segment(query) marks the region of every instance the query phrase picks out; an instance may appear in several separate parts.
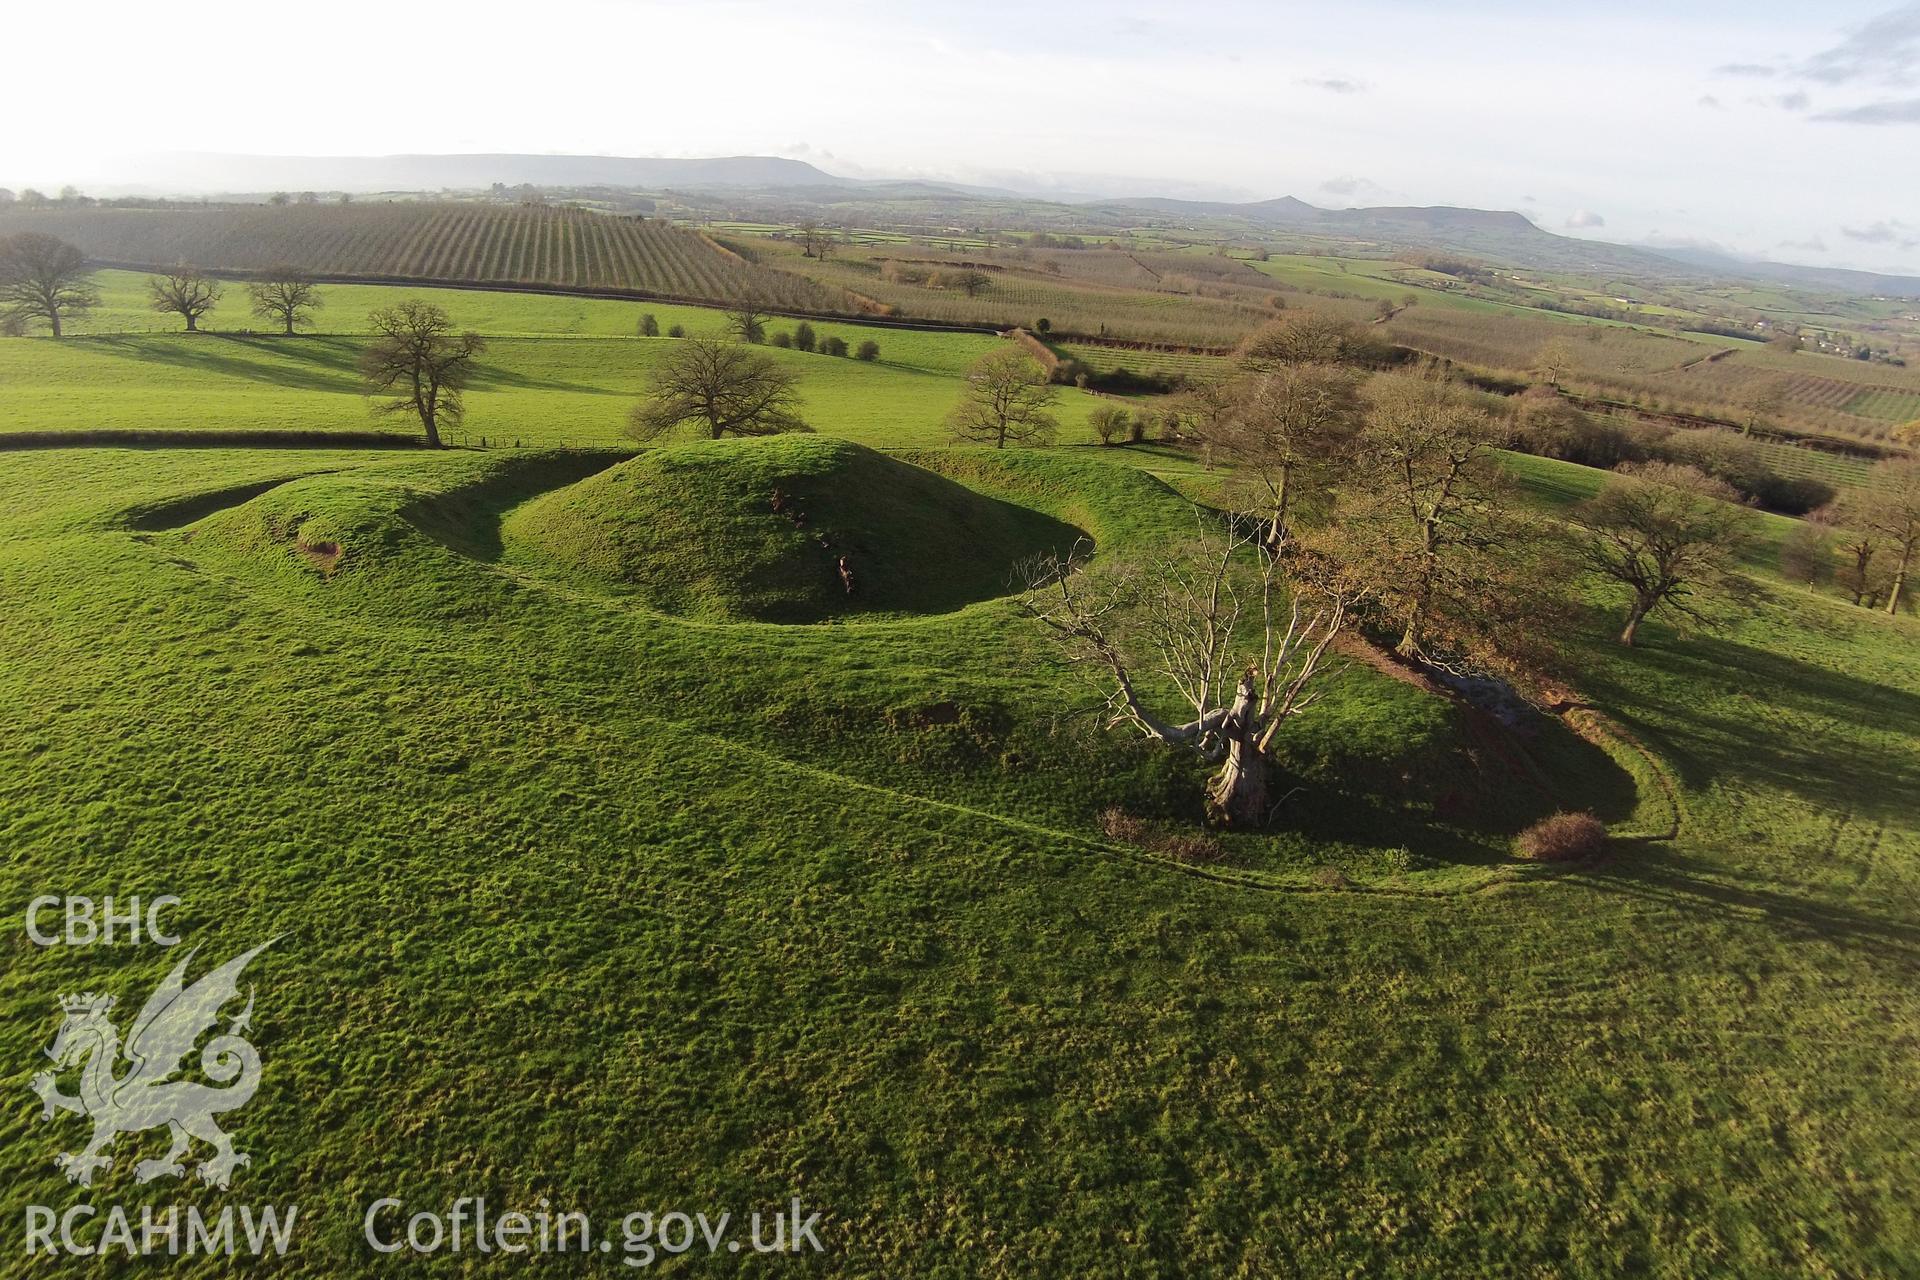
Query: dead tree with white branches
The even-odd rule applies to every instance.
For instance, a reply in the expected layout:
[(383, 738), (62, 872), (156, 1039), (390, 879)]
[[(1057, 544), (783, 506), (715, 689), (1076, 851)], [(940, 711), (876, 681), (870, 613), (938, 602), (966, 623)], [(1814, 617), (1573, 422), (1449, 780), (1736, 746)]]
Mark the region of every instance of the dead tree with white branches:
[[(1051, 555), (1023, 563), (1024, 609), (1052, 632), (1072, 662), (1093, 666), (1108, 687), (1109, 727), (1129, 724), (1149, 738), (1194, 752), (1218, 767), (1207, 788), (1208, 817), (1224, 827), (1259, 827), (1268, 823), (1279, 806), (1272, 747), (1284, 723), (1320, 698), (1317, 680), (1329, 670), (1326, 652), (1347, 623), (1353, 592), (1333, 573), (1304, 556), (1282, 559), (1265, 546), (1260, 522), (1235, 516), (1191, 554), (1169, 556), (1134, 571), (1104, 574), (1087, 571), (1084, 543), (1067, 556)], [(1166, 716), (1152, 707), (1142, 681), (1168, 686), (1182, 711)]]

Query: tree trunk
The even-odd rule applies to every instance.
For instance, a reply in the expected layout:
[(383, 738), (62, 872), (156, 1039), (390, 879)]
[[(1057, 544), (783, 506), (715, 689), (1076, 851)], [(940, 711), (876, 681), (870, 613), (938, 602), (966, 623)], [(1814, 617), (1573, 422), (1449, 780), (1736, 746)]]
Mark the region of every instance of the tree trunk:
[(434, 414), (427, 412), (422, 415), (428, 447), (434, 449), (440, 449), (442, 446)]
[(1287, 534), (1287, 521), (1292, 464), (1284, 464), (1280, 471), (1280, 481), (1275, 496), (1266, 542), (1269, 551), (1278, 554), (1282, 548)]
[(1636, 601), (1630, 608), (1625, 626), (1619, 637), (1619, 643), (1629, 647), (1634, 645), (1637, 629), (1649, 610), (1650, 606)]
[(57, 308), (49, 308), (48, 317), (51, 328), (51, 336), (57, 339), (63, 336), (60, 316)]
[(1900, 561), (1891, 583), (1886, 613), (1890, 615), (1897, 615), (1908, 577), (1912, 553), (1908, 552)]
[(1423, 620), (1426, 599), (1422, 595), (1416, 597), (1408, 612), (1402, 636), (1396, 647), (1396, 652), (1404, 657), (1419, 658), (1422, 652), (1419, 640), (1420, 625)]
[(197, 332), (197, 328), (196, 317), (190, 313), (185, 314), (186, 327), (186, 331), (190, 333)]
[(1243, 678), (1221, 731), (1227, 742), (1227, 757), (1209, 785), (1207, 801), (1210, 816), (1221, 825), (1236, 828), (1257, 828), (1265, 824), (1274, 804), (1271, 799), (1273, 765), (1258, 744), (1259, 728), (1254, 712), (1255, 689), (1251, 681)]
[(295, 336), (294, 320), (291, 311), (284, 316), (285, 328), (285, 336)]
[(1420, 567), (1417, 572), (1418, 585), (1406, 618), (1403, 635), (1395, 650), (1403, 657), (1416, 658), (1423, 656), (1420, 640), (1420, 629), (1433, 587), (1436, 556), (1434, 545), (1436, 518), (1430, 514), (1422, 520), (1420, 531), (1421, 541)]

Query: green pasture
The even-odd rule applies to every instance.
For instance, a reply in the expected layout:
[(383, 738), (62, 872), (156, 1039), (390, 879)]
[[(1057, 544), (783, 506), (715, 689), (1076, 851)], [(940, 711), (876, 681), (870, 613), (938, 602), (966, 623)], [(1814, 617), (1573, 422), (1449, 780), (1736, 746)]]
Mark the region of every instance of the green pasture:
[[(786, 1269), (816, 1275), (1364, 1274), (1369, 1276), (1902, 1275), (1920, 1255), (1920, 1211), (1905, 1190), (1920, 1123), (1920, 933), (1905, 910), (1920, 882), (1917, 626), (1786, 589), (1764, 572), (1713, 635), (1650, 625), (1643, 649), (1612, 647), (1610, 608), (1577, 627), (1580, 693), (1631, 733), (1643, 751), (1541, 739), (1535, 779), (1467, 761), (1442, 703), (1360, 668), (1284, 739), (1300, 788), (1275, 834), (1236, 841), (1205, 874), (1102, 836), (1094, 817), (1108, 803), (1183, 813), (1194, 772), (1089, 718), (1090, 691), (1004, 599), (937, 614), (795, 626), (664, 617), (519, 543), (513, 513), (629, 455), (78, 449), (10, 454), (0, 472), (0, 689), (13, 718), (0, 750), (5, 895), (178, 893), (177, 925), (211, 962), (281, 934), (251, 971), (265, 1085), (232, 1126), (253, 1158), (231, 1195), (302, 1206), (290, 1276), (366, 1270), (358, 1215), (377, 1194), (440, 1208), (461, 1195), (595, 1212), (805, 1202), (822, 1210), (826, 1253)], [(129, 1180), (140, 1137), (91, 1193), (69, 1187), (50, 1163), (77, 1125), (41, 1126), (24, 1084), (72, 988), (140, 995), (175, 959), (146, 949), (19, 949), (0, 977), (4, 1046), (24, 1102), (2, 1116), (5, 1182), (25, 1201), (169, 1204), (182, 1192)], [(1192, 520), (1177, 496), (1077, 448), (1037, 454), (936, 450), (906, 458), (980, 494), (1083, 528), (1116, 558), (1162, 544)], [(1641, 832), (1597, 865), (1542, 876), (1507, 859), (1502, 829), (1554, 801), (1543, 786)], [(1419, 786), (1461, 768), (1476, 779), (1474, 817), (1440, 818)], [(1578, 469), (1529, 460), (1529, 477), (1572, 497), (1591, 483)], [(605, 1274), (606, 1259), (549, 1259), (556, 1274)], [(177, 1275), (224, 1275), (225, 1263), (180, 1259)]]
[[(131, 273), (103, 272), (103, 303), (73, 338), (0, 341), (0, 432), (116, 428), (161, 429), (411, 430), (408, 422), (374, 417), (354, 371), (370, 310), (407, 296), (427, 299), (446, 308), (456, 324), (489, 335), (489, 348), (472, 387), (461, 438), (495, 443), (618, 444), (631, 406), (646, 392), (650, 370), (674, 340), (632, 337), (643, 314), (654, 313), (663, 329), (679, 323), (691, 337), (724, 334), (725, 314), (719, 310), (504, 292), (374, 286), (324, 286), (317, 332), (294, 337), (247, 332), (233, 286), (199, 334), (139, 331), (138, 326), (161, 318), (144, 310), (145, 278)], [(878, 342), (881, 355), (872, 362), (766, 347), (769, 354), (799, 375), (805, 410), (823, 431), (872, 444), (903, 446), (942, 443), (945, 416), (959, 397), (967, 365), (1001, 341), (993, 337), (811, 321), (818, 336)], [(1084, 422), (1096, 399), (1068, 387), (1059, 400), (1063, 444), (1092, 438)], [(791, 332), (799, 321), (775, 317), (769, 333)]]
[[(252, 1158), (227, 1198), (302, 1207), (289, 1277), (368, 1272), (359, 1214), (378, 1195), (441, 1211), (460, 1195), (594, 1213), (771, 1207), (797, 1195), (822, 1213), (825, 1254), (781, 1264), (794, 1274), (859, 1276), (1896, 1277), (1920, 1267), (1920, 1205), (1909, 1192), (1920, 1114), (1920, 625), (1786, 584), (1775, 569), (1789, 520), (1762, 517), (1739, 592), (1712, 598), (1710, 630), (1654, 615), (1635, 650), (1615, 646), (1619, 600), (1585, 584), (1566, 636), (1570, 697), (1605, 718), (1584, 736), (1554, 717), (1507, 736), (1415, 686), (1348, 660), (1277, 744), (1289, 791), (1272, 831), (1220, 836), (1216, 861), (1188, 862), (1108, 834), (1107, 809), (1193, 832), (1204, 768), (1107, 725), (1102, 688), (1056, 652), (1014, 599), (1016, 557), (1085, 534), (1097, 574), (1180, 544), (1221, 475), (1171, 446), (1097, 447), (1083, 421), (1098, 397), (1066, 391), (1060, 449), (947, 448), (942, 424), (967, 364), (999, 339), (815, 323), (816, 332), (881, 343), (877, 363), (779, 350), (824, 438), (632, 447), (620, 429), (669, 340), (631, 337), (641, 312), (712, 334), (716, 311), (479, 291), (327, 286), (319, 336), (248, 336), (231, 296), (204, 336), (149, 331), (139, 276), (104, 273), (106, 303), (79, 337), (0, 341), (0, 430), (369, 428), (354, 368), (371, 306), (426, 294), (490, 338), (463, 437), (505, 447), (441, 452), (76, 448), (0, 452), (0, 834), (8, 909), (42, 893), (180, 896), (173, 922), (210, 964), (279, 935), (250, 972), (265, 1083), (231, 1127)], [(70, 990), (108, 990), (135, 1007), (177, 957), (139, 948), (33, 949), (18, 939), (0, 978), (0, 1046), (19, 1104), (0, 1111), (0, 1171), (18, 1203), (168, 1205), (200, 1191), (132, 1183), (158, 1137), (126, 1135), (99, 1187), (69, 1187), (51, 1157), (78, 1144), (80, 1120), (43, 1125), (26, 1089)], [(1515, 859), (1511, 834), (1553, 808), (1593, 809), (1619, 837), (1598, 863), (1552, 868)], [(1605, 482), (1601, 472), (1514, 454), (1504, 463), (1541, 512), (1561, 513)], [(548, 1258), (553, 1274), (607, 1275), (615, 1259)], [(175, 1259), (174, 1275), (228, 1275), (225, 1261)], [(719, 1256), (714, 1274), (764, 1274), (765, 1260)], [(850, 598), (835, 570), (842, 553), (872, 596)], [(410, 1267), (466, 1275), (466, 1253)]]

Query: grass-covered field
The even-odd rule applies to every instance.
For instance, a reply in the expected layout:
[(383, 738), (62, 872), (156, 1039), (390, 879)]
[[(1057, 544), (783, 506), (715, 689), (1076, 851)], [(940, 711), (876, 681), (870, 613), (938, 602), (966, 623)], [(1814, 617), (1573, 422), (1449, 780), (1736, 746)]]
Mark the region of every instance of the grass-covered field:
[[(1569, 638), (1581, 696), (1618, 728), (1590, 740), (1550, 721), (1516, 759), (1485, 748), (1450, 703), (1355, 663), (1280, 741), (1297, 790), (1277, 832), (1225, 838), (1223, 862), (1193, 867), (1103, 833), (1109, 805), (1191, 823), (1200, 775), (1176, 756), (1099, 728), (1098, 697), (1001, 590), (1010, 557), (1078, 531), (1120, 560), (1185, 535), (1211, 476), (1166, 449), (938, 449), (961, 369), (996, 339), (877, 331), (879, 364), (785, 352), (827, 437), (630, 450), (375, 451), (79, 448), (0, 453), (0, 697), (12, 712), (0, 753), (4, 896), (179, 894), (174, 923), (212, 962), (283, 934), (249, 971), (265, 1083), (231, 1127), (252, 1156), (230, 1198), (302, 1206), (289, 1276), (369, 1271), (359, 1215), (379, 1195), (442, 1212), (457, 1196), (593, 1212), (819, 1207), (826, 1253), (784, 1269), (841, 1275), (1904, 1276), (1920, 1262), (1920, 1211), (1907, 1189), (1920, 1127), (1920, 662), (1920, 627), (1785, 585), (1772, 562), (1787, 521), (1773, 521), (1718, 632), (1683, 635), (1656, 619), (1635, 651), (1613, 646), (1614, 602), (1597, 595)], [(0, 342), (0, 428), (364, 426), (349, 311), (331, 290), (323, 338), (120, 335)], [(612, 446), (660, 341), (625, 337), (643, 307), (448, 291), (445, 306), (496, 337), (470, 406), (472, 434)], [(130, 1181), (155, 1138), (124, 1137), (101, 1187), (81, 1193), (51, 1166), (81, 1122), (42, 1127), (26, 1086), (58, 1024), (57, 993), (102, 987), (135, 1001), (176, 959), (150, 949), (36, 950), (17, 937), (0, 988), (15, 1106), (0, 1111), (0, 1171), (16, 1202), (166, 1204), (190, 1193)], [(1555, 806), (1592, 807), (1624, 834), (1600, 864), (1557, 870), (1512, 859), (1509, 834)], [(1592, 493), (1598, 472), (1514, 457), (1521, 485), (1548, 510)], [(852, 548), (875, 607), (849, 607), (808, 536)], [(777, 485), (807, 508), (805, 532), (766, 501)], [(554, 1274), (607, 1274), (609, 1259), (551, 1258)], [(771, 1264), (721, 1255), (707, 1269), (744, 1275)], [(226, 1263), (179, 1259), (174, 1274), (226, 1275)]]
[[(146, 308), (145, 277), (134, 273), (102, 272), (103, 307), (86, 318), (75, 338), (0, 341), (0, 431), (69, 431), (108, 427), (138, 429), (388, 430), (412, 435), (418, 426), (372, 416), (355, 369), (369, 310), (410, 296), (443, 305), (455, 322), (490, 337), (457, 439), (492, 443), (618, 444), (629, 412), (647, 388), (650, 369), (674, 340), (633, 337), (644, 314), (654, 314), (662, 330), (681, 324), (690, 336), (720, 336), (725, 313), (711, 309), (473, 290), (328, 285), (314, 333), (292, 338), (240, 331), (260, 324), (246, 315), (243, 289), (231, 285), (201, 334), (140, 331), (164, 319)], [(888, 445), (940, 444), (967, 365), (1001, 341), (988, 335), (932, 333), (815, 320), (818, 335), (879, 342), (881, 356), (874, 363), (767, 347), (769, 354), (799, 374), (804, 412), (849, 439)], [(1091, 440), (1085, 419), (1098, 400), (1067, 387), (1058, 405), (1063, 441)], [(770, 331), (792, 330), (796, 321), (775, 319)]]

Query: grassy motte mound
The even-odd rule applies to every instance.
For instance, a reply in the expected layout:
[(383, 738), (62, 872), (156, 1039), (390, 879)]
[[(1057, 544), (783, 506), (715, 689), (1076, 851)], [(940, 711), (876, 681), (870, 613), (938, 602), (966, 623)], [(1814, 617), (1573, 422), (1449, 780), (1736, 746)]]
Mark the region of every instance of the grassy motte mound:
[(793, 623), (872, 613), (940, 613), (1008, 592), (1017, 560), (1050, 549), (1066, 550), (1082, 534), (1071, 525), (858, 445), (824, 437), (790, 436), (740, 441), (711, 441), (661, 448), (525, 505), (507, 517), (505, 538), (574, 574), (630, 587), (661, 611), (688, 616)]

